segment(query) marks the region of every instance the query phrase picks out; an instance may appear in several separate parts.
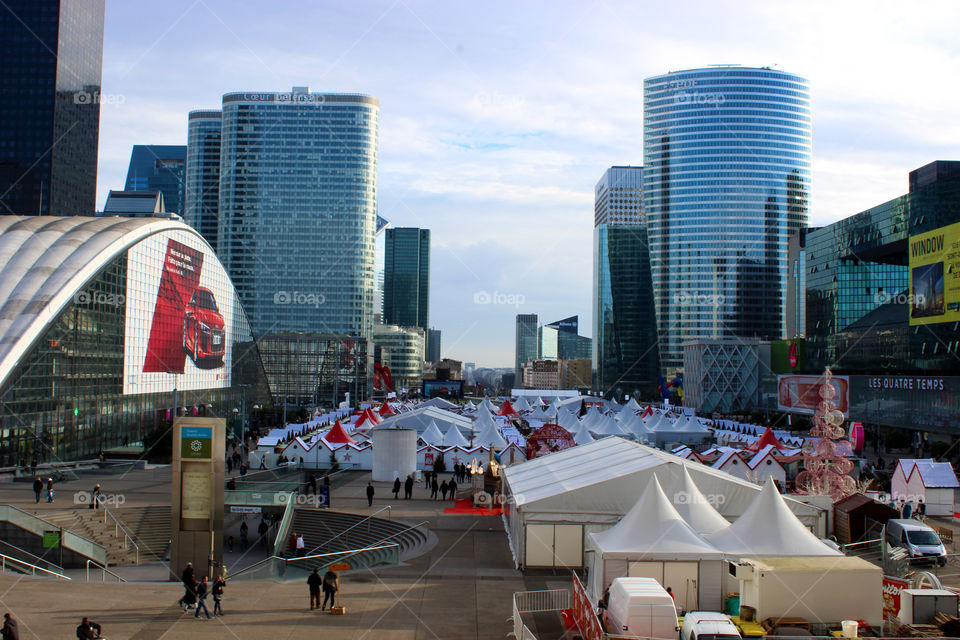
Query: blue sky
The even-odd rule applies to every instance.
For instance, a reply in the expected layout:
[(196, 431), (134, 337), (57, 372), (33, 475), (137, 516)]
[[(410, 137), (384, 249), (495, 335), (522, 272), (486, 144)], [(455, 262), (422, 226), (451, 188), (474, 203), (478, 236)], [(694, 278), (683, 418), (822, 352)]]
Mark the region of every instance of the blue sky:
[[(920, 9), (897, 2), (500, 2), (167, 0), (158, 2), (107, 0), (98, 201), (101, 206), (110, 188), (122, 188), (132, 144), (185, 144), (188, 110), (219, 107), (222, 93), (241, 90), (286, 90), (303, 84), (316, 91), (369, 93), (380, 97), (379, 209), (396, 226), (420, 226), (432, 229), (431, 324), (443, 331), (443, 355), (485, 366), (513, 366), (515, 313), (538, 313), (544, 322), (579, 314), (582, 334), (591, 335), (591, 271), (594, 184), (608, 165), (642, 163), (642, 80), (668, 71), (720, 63), (773, 66), (808, 77), (813, 90), (814, 154), (811, 219), (814, 224), (832, 222), (906, 192), (908, 171), (935, 159), (960, 159), (960, 47), (955, 40), (960, 4), (928, 2)], [(475, 304), (483, 292), (491, 294), (492, 304)]]

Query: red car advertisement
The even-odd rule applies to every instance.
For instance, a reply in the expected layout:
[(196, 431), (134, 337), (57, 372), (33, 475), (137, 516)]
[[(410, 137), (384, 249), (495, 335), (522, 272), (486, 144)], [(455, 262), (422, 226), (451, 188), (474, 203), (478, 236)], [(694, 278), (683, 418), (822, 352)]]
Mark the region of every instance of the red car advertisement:
[(228, 276), (216, 257), (201, 239), (184, 232), (163, 232), (145, 239), (128, 250), (126, 321), (124, 351), (124, 393), (167, 392), (175, 388), (182, 390), (221, 388), (229, 386), (232, 352), (231, 336), (234, 325), (235, 295)]
[[(810, 375), (779, 375), (778, 380), (778, 410), (783, 411), (812, 414), (815, 412), (820, 401), (820, 389), (823, 384), (822, 376)], [(833, 400), (840, 411), (847, 413), (849, 405), (849, 380), (844, 376), (834, 376), (831, 382), (836, 392)]]

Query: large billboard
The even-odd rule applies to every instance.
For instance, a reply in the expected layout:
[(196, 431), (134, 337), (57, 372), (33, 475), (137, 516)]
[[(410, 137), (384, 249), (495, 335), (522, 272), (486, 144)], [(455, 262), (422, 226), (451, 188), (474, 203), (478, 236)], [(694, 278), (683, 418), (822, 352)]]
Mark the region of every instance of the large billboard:
[(910, 325), (929, 324), (960, 321), (960, 222), (932, 231), (911, 236), (909, 240), (910, 296)]
[(170, 231), (152, 236), (132, 247), (127, 254), (126, 320), (124, 358), (124, 394), (172, 391), (174, 387), (182, 391), (229, 387), (235, 322), (235, 296), (229, 278), (213, 252), (202, 240), (186, 231)]
[[(814, 415), (821, 398), (820, 389), (825, 383), (823, 377), (818, 375), (778, 375), (778, 410), (788, 412)], [(845, 376), (833, 376), (830, 384), (835, 388), (835, 393), (832, 399), (838, 409), (846, 414), (849, 410), (849, 379)]]

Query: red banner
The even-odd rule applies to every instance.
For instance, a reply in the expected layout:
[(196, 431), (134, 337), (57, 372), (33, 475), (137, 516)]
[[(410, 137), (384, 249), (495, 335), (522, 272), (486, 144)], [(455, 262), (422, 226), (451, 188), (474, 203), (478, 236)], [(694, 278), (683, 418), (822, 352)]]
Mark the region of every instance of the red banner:
[(909, 586), (909, 582), (905, 580), (884, 575), (882, 581), (883, 613), (884, 619), (899, 616), (901, 600), (901, 591)]
[(184, 373), (186, 354), (184, 347), (184, 325), (187, 305), (198, 286), (203, 263), (203, 253), (169, 238), (152, 320), (143, 372), (161, 372)]
[[(815, 375), (779, 375), (778, 380), (778, 410), (783, 411), (814, 414), (820, 401), (820, 389), (823, 384), (823, 377)], [(848, 378), (841, 376), (833, 376), (831, 383), (836, 391), (836, 395), (833, 399), (839, 410), (846, 414), (848, 410), (849, 387)]]
[(579, 630), (585, 640), (602, 640), (604, 635), (595, 611), (588, 597), (582, 584), (575, 573), (573, 575), (573, 615)]

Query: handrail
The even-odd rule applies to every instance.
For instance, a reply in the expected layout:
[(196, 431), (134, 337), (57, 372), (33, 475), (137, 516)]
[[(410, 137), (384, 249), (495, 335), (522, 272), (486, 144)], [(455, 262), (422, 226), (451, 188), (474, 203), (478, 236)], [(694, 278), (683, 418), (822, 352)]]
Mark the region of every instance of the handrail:
[(392, 515), (391, 505), (388, 505), (378, 510), (342, 531), (325, 542), (317, 545), (309, 551), (311, 552), (315, 551), (327, 545), (348, 532), (366, 522), (367, 522), (378, 513), (385, 510), (390, 510)]
[(281, 561), (287, 564), (305, 560), (320, 558), (331, 556), (340, 557), (349, 557), (365, 551), (373, 551), (400, 546), (395, 544), (373, 546), (359, 549), (352, 549), (300, 557), (294, 558), (287, 558), (276, 555), (271, 555), (266, 558), (240, 570), (235, 573), (231, 574), (230, 578), (234, 579), (263, 565), (272, 562)]
[[(52, 567), (56, 570), (63, 571), (63, 567), (31, 553), (7, 542), (0, 539), (0, 545), (14, 550), (18, 553), (23, 554), (36, 561), (37, 566), (42, 566), (41, 563), (45, 563), (48, 567)], [(14, 555), (9, 557), (15, 557)]]
[(97, 500), (104, 511), (104, 523), (107, 524), (107, 515), (115, 522), (115, 529), (114, 538), (118, 537), (118, 530), (123, 532), (125, 548), (128, 541), (134, 547), (136, 554), (136, 564), (139, 564), (139, 547), (132, 536), (127, 531), (116, 516), (108, 509), (103, 499), (98, 496)]
[(104, 547), (56, 524), (49, 522), (9, 504), (0, 504), (0, 521), (6, 521), (20, 528), (39, 536), (43, 535), (44, 531), (55, 529), (62, 531), (61, 543), (63, 547), (85, 557), (106, 560), (106, 551)]
[(101, 570), (101, 582), (105, 582), (105, 574), (109, 574), (114, 577), (120, 582), (128, 582), (120, 576), (106, 568), (106, 567), (92, 560), (86, 560), (86, 582), (89, 582), (90, 565), (92, 564)]
[(273, 552), (275, 556), (278, 552), (287, 541), (287, 536), (292, 525), (293, 518), (295, 511), (294, 501), (292, 492), (287, 492), (287, 502), (281, 522), (279, 524), (275, 540)]
[(0, 573), (5, 573), (6, 565), (8, 561), (28, 567), (31, 569), (31, 575), (36, 576), (36, 570), (67, 580), (72, 580), (68, 576), (44, 568), (4, 554), (0, 554)]

